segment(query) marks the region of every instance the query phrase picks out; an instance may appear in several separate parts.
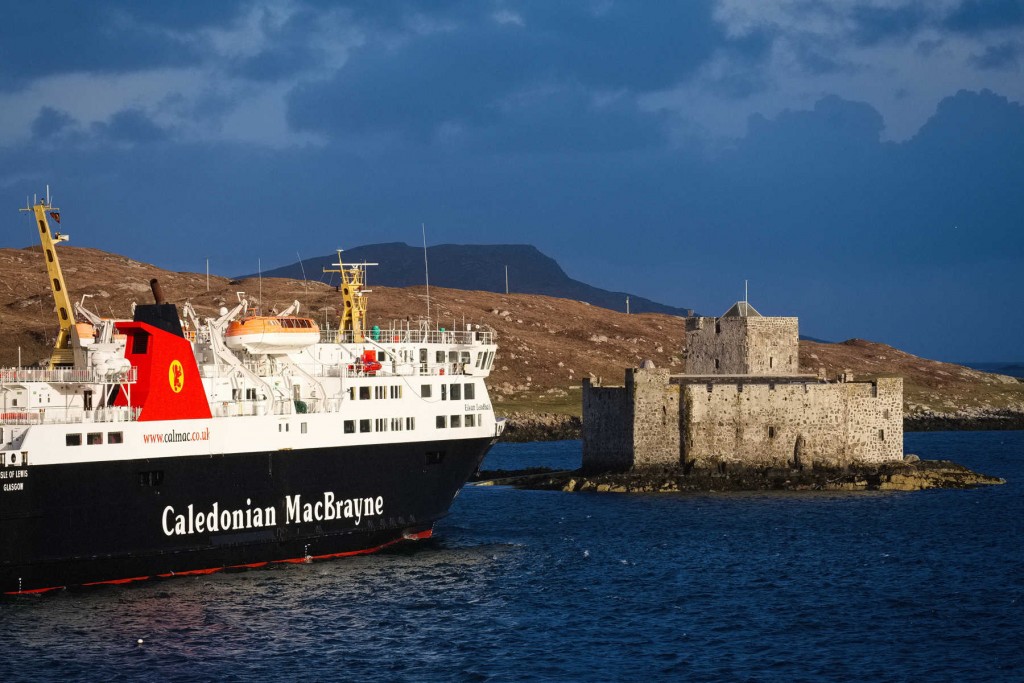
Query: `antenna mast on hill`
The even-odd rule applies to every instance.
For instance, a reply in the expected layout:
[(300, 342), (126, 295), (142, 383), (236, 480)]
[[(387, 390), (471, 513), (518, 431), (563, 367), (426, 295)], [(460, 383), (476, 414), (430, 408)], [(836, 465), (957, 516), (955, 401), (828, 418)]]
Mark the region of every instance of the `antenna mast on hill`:
[(427, 309), (427, 319), (428, 325), (430, 320), (430, 305), (429, 282), (429, 272), (427, 254), (427, 249), (425, 233), (425, 223), (421, 223), (423, 239), (423, 244), (425, 268), (426, 297)]

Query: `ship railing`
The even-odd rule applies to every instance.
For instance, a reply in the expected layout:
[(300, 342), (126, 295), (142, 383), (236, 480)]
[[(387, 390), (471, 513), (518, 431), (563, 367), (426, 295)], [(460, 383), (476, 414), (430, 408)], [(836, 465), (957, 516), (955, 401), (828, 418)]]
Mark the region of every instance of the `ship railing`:
[(131, 422), (137, 420), (141, 409), (137, 407), (117, 407), (111, 406), (88, 410), (83, 410), (79, 408), (58, 408), (53, 406), (42, 408), (30, 408), (19, 410), (10, 410), (0, 413), (0, 423), (10, 425), (69, 424)]
[(113, 374), (104, 374), (95, 369), (53, 368), (7, 368), (0, 370), (0, 384), (16, 384), (32, 382), (39, 382), (55, 384), (120, 384), (135, 383), (137, 379), (137, 370), (134, 366), (126, 371), (119, 371)]
[(467, 331), (439, 329), (435, 330), (405, 329), (387, 329), (369, 330), (364, 335), (365, 340), (357, 342), (352, 331), (321, 330), (320, 337), (321, 343), (335, 344), (334, 343), (350, 344), (367, 342), (381, 344), (429, 344), (462, 345), (494, 344), (494, 332), (487, 330), (475, 330)]

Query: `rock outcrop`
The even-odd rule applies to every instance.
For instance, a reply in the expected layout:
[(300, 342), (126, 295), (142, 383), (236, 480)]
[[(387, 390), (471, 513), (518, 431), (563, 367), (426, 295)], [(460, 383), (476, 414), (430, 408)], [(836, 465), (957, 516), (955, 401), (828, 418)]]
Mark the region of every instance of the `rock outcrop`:
[(746, 468), (724, 471), (696, 471), (684, 472), (683, 468), (642, 468), (620, 473), (585, 474), (579, 471), (527, 473), (500, 472), (491, 477), (485, 471), (480, 474), (481, 483), (513, 486), (518, 488), (580, 492), (640, 493), (665, 492), (788, 491), (912, 491), (939, 488), (963, 489), (1005, 483), (1003, 479), (978, 473), (950, 461), (919, 460), (916, 456), (908, 456), (904, 461), (872, 467), (802, 470)]

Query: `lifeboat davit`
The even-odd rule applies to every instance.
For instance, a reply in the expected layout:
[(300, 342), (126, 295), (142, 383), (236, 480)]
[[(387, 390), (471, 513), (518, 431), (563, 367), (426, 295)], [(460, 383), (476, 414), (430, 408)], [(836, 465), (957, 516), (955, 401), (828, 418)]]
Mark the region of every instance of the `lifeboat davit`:
[(225, 343), (228, 348), (234, 350), (244, 350), (254, 354), (266, 354), (287, 353), (310, 346), (318, 342), (320, 338), (320, 330), (316, 322), (311, 319), (288, 316), (249, 316), (244, 318), (230, 322), (225, 333)]

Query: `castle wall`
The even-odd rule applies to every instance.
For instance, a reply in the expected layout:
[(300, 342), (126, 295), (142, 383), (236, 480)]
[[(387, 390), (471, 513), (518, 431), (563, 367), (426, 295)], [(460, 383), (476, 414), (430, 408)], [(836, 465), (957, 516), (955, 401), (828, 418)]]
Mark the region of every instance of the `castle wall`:
[(855, 463), (873, 463), (902, 459), (902, 378), (866, 382), (826, 384), (814, 383), (746, 383), (735, 381), (683, 384), (684, 462), (699, 468), (714, 468), (720, 464), (752, 466), (843, 466)]
[(631, 394), (626, 387), (594, 387), (588, 379), (584, 379), (582, 385), (582, 408), (584, 417), (582, 432), (582, 466), (584, 470), (616, 470), (627, 469), (633, 466), (633, 403)]
[(632, 387), (633, 399), (633, 465), (640, 466), (680, 463), (681, 450), (680, 429), (680, 386), (670, 383), (670, 372), (665, 369), (646, 369), (642, 370), (627, 370), (627, 387)]
[(686, 354), (685, 373), (698, 375), (721, 374), (787, 375), (799, 373), (798, 319), (794, 317), (716, 317), (686, 318)]

